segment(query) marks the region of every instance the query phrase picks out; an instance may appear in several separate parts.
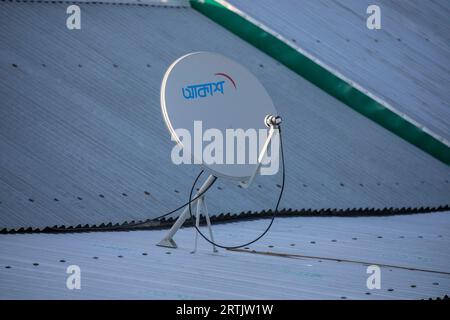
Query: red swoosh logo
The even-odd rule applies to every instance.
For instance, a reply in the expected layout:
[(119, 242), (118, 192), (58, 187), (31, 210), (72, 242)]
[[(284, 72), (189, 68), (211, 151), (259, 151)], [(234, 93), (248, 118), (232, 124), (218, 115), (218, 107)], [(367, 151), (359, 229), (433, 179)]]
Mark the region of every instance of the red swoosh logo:
[(228, 75), (224, 73), (215, 73), (215, 75), (217, 75), (225, 77), (232, 83), (235, 88), (236, 88), (236, 85), (233, 79)]

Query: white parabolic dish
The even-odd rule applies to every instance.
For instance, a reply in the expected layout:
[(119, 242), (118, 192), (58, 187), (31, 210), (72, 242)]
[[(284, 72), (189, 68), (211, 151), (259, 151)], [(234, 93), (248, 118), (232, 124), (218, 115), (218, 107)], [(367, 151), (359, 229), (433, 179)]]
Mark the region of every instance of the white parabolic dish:
[[(212, 128), (220, 130), (225, 140), (226, 134), (226, 129), (256, 129), (267, 129), (264, 123), (264, 119), (268, 114), (277, 115), (276, 110), (270, 97), (260, 82), (247, 69), (233, 61), (219, 54), (206, 52), (196, 52), (185, 55), (178, 59), (169, 67), (164, 76), (161, 89), (161, 107), (165, 122), (174, 140), (183, 147), (182, 139), (176, 133), (175, 129), (187, 129), (194, 138), (194, 121), (202, 121), (203, 132)], [(215, 176), (231, 179), (244, 180), (252, 175), (257, 165), (246, 160), (246, 164), (207, 164), (203, 162), (201, 164)], [(262, 147), (263, 141), (259, 141), (258, 152)], [(190, 154), (191, 159), (196, 158), (193, 150)], [(225, 160), (227, 148), (223, 148), (223, 154)], [(235, 156), (237, 151), (233, 149)], [(202, 161), (197, 159), (197, 163)], [(191, 143), (194, 149), (193, 141)]]

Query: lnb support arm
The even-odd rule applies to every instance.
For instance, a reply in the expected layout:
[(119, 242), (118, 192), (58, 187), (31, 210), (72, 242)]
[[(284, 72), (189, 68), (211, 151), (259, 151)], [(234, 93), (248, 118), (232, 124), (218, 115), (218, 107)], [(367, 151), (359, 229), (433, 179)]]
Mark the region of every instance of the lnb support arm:
[(248, 180), (240, 182), (240, 186), (244, 188), (248, 188), (251, 184), (259, 171), (263, 160), (267, 152), (268, 147), (273, 138), (276, 133), (279, 134), (279, 126), (281, 125), (282, 119), (280, 116), (271, 115), (267, 115), (264, 119), (264, 124), (269, 128), (269, 132), (267, 137), (261, 150), (257, 160), (257, 165), (253, 173)]

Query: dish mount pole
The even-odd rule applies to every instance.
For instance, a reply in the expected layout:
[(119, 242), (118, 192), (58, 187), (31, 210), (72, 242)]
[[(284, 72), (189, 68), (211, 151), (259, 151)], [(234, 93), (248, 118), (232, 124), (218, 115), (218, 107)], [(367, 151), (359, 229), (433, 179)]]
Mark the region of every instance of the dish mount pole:
[[(198, 195), (203, 194), (216, 179), (213, 175), (209, 175), (206, 180), (200, 188), (193, 199), (196, 199), (191, 202), (191, 207), (197, 205), (196, 223), (197, 227), (199, 226), (200, 212), (202, 207), (204, 208), (204, 212), (208, 226), (210, 234), (211, 240), (214, 241), (212, 235), (211, 225), (205, 201), (205, 194), (198, 198)], [(157, 245), (158, 246), (172, 248), (177, 248), (177, 245), (173, 239), (173, 237), (175, 234), (188, 218), (190, 214), (189, 209), (189, 205), (187, 205), (177, 220), (165, 236)], [(195, 245), (194, 253), (196, 251), (197, 243), (197, 233), (195, 229), (196, 234)], [(213, 245), (213, 251), (216, 252), (217, 250)]]

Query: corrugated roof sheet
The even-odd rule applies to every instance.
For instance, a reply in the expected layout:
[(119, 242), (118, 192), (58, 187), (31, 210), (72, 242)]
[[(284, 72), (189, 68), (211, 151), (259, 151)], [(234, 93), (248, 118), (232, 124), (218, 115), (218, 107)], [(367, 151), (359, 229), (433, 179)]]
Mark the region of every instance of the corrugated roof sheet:
[[(229, 0), (230, 3), (288, 39), (346, 77), (383, 99), (399, 111), (446, 140), (450, 141), (450, 94), (448, 88), (450, 81), (450, 23), (448, 17), (450, 13), (450, 4), (447, 0), (429, 1), (401, 1), (383, 0), (375, 2), (368, 0), (288, 0), (284, 1), (264, 0), (254, 2), (243, 0)], [(369, 16), (366, 12), (368, 5), (377, 4), (381, 10), (381, 30), (369, 30), (366, 26), (366, 20)]]
[[(243, 252), (220, 250), (215, 255), (205, 241), (199, 240), (200, 250), (195, 254), (190, 253), (193, 247), (193, 232), (191, 228), (179, 230), (175, 238), (180, 248), (175, 250), (155, 246), (165, 231), (102, 232), (69, 234), (20, 234), (0, 235), (0, 299), (257, 299), (423, 299), (441, 297), (450, 294), (450, 212), (404, 216), (354, 218), (316, 217), (278, 218), (267, 236)], [(262, 219), (257, 221), (241, 222), (213, 226), (216, 241), (229, 245), (242, 243), (255, 237), (266, 227), (268, 220)], [(69, 290), (66, 286), (67, 275), (66, 268), (70, 265), (78, 265), (81, 270), (81, 290)], [(368, 290), (367, 285), (367, 265), (378, 264), (381, 269), (381, 289)]]
[[(287, 165), (287, 183), (281, 207), (296, 209), (414, 207), (448, 205), (450, 168), (350, 109), (264, 54), (191, 9), (90, 4), (82, 5), (82, 30), (68, 30), (64, 24), (66, 3), (26, 3), (22, 2), (0, 2), (0, 29), (9, 31), (0, 33), (0, 154), (0, 229), (7, 228), (86, 225), (141, 220), (157, 216), (187, 201), (190, 187), (198, 168), (174, 166), (170, 160), (171, 143), (160, 113), (159, 100), (160, 82), (165, 70), (173, 60), (188, 52), (202, 50), (219, 52), (238, 61), (251, 70), (263, 83), (285, 121), (283, 130)], [(210, 213), (268, 210), (274, 207), (279, 176), (258, 178), (250, 190), (240, 189), (235, 185), (220, 181), (208, 197)]]

